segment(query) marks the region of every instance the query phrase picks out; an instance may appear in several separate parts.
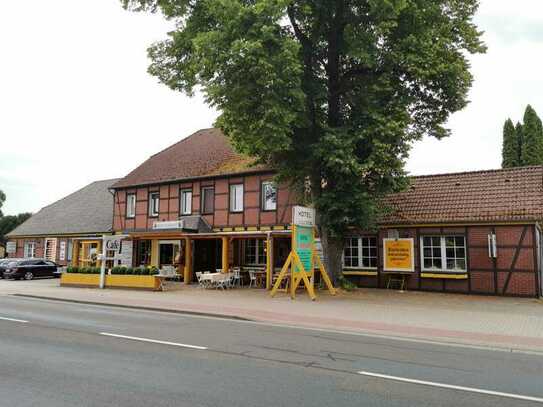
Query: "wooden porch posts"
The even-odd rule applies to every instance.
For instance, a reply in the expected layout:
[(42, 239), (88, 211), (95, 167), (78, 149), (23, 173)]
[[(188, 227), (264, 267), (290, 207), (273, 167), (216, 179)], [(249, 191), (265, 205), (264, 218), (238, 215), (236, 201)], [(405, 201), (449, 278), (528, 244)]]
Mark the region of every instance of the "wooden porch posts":
[(192, 242), (190, 238), (185, 238), (185, 254), (184, 277), (184, 282), (186, 285), (191, 284), (192, 276)]
[(228, 273), (229, 271), (229, 241), (228, 237), (222, 237), (222, 272), (224, 273)]

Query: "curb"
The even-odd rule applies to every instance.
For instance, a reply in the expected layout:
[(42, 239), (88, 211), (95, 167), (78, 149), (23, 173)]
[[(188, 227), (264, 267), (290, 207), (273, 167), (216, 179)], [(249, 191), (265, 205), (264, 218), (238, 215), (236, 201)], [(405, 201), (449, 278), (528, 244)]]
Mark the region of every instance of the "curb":
[(249, 322), (257, 322), (251, 319), (233, 315), (217, 314), (193, 311), (179, 310), (175, 310), (164, 308), (148, 307), (138, 306), (119, 304), (89, 301), (77, 300), (43, 296), (20, 294), (10, 294), (11, 296), (25, 298), (47, 300), (52, 301), (72, 303), (76, 304), (100, 306), (147, 311), (159, 312), (184, 315), (188, 315), (208, 317), (216, 318)]

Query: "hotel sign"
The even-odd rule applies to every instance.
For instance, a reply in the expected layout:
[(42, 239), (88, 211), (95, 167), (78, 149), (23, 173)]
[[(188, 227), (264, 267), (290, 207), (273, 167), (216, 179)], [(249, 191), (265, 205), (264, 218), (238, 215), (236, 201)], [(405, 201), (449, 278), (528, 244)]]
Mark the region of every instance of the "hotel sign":
[(410, 238), (404, 238), (402, 239), (384, 239), (383, 249), (384, 255), (384, 271), (395, 272), (414, 272), (414, 240)]
[(315, 226), (315, 211), (313, 208), (298, 206), (293, 206), (293, 225), (305, 227), (311, 227), (311, 228)]

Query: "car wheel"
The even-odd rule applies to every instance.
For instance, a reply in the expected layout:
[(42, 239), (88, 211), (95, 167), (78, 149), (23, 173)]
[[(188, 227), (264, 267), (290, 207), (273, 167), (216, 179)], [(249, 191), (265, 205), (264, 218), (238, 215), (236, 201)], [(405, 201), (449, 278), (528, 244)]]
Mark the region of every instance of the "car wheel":
[(32, 280), (33, 278), (34, 277), (32, 272), (26, 272), (24, 276), (24, 279), (27, 280)]

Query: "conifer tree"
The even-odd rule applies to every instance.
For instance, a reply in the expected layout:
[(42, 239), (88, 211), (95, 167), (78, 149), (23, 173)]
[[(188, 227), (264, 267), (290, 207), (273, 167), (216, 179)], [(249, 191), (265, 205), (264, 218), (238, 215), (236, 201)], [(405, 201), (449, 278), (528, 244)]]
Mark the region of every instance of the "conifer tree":
[(517, 143), (516, 148), (516, 155), (518, 163), (519, 167), (520, 166), (524, 165), (522, 160), (522, 156), (523, 134), (523, 127), (521, 123), (519, 122), (518, 121), (515, 127), (515, 131)]
[(502, 160), (502, 168), (509, 168), (516, 167), (520, 165), (519, 161), (518, 152), (518, 143), (516, 131), (513, 123), (511, 119), (507, 119), (504, 125), (503, 132)]
[(525, 112), (524, 119), (524, 123), (522, 127), (523, 142), (522, 143), (522, 153), (521, 157), (523, 165), (538, 165), (543, 164), (543, 124), (534, 109), (529, 105), (528, 105)]

